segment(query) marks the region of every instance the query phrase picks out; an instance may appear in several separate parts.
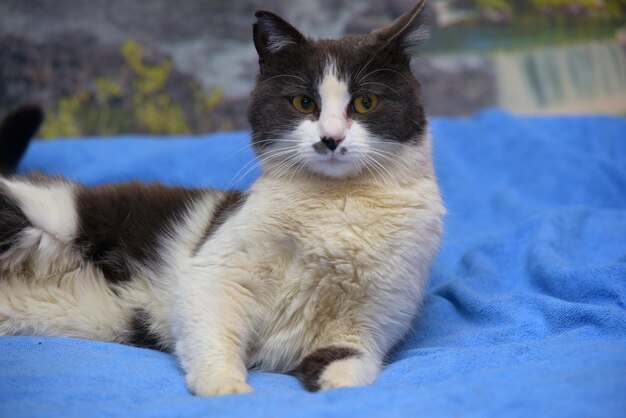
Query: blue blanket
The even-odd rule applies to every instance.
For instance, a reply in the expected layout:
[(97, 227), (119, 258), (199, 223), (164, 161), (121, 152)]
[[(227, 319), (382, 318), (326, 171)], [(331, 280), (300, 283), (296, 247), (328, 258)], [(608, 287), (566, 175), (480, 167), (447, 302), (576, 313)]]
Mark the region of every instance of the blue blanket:
[[(315, 394), (306, 393), (293, 377), (252, 371), (250, 378), (255, 394), (196, 399), (186, 391), (182, 371), (173, 356), (155, 351), (113, 344), (58, 338), (0, 337), (0, 417), (174, 416), (285, 417), (407, 416), (548, 417), (626, 417), (626, 119), (610, 117), (514, 117), (498, 111), (488, 111), (468, 119), (434, 119), (432, 123), (437, 171), (449, 212), (443, 244), (432, 268), (426, 303), (409, 336), (391, 354), (379, 380), (370, 387), (342, 389)], [(38, 170), (93, 184), (131, 179), (152, 180), (188, 186), (247, 187), (259, 172), (240, 168), (253, 159), (248, 132), (165, 139), (142, 137), (36, 142), (29, 151), (20, 171)]]

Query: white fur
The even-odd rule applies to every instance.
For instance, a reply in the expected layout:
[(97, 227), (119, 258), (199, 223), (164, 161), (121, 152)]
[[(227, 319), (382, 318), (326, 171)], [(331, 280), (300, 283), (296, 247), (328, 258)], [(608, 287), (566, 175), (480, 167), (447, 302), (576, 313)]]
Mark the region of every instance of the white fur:
[(66, 265), (75, 265), (75, 253), (67, 247), (75, 234), (78, 226), (74, 200), (73, 186), (69, 183), (56, 179), (46, 184), (38, 184), (29, 180), (9, 180), (0, 179), (0, 182), (18, 204), (28, 219), (31, 225), (23, 231), (19, 244), (0, 256), (3, 269), (15, 271), (21, 269), (21, 265), (28, 260), (31, 274), (36, 277), (42, 277), (50, 274), (53, 270)]
[(329, 59), (326, 65), (326, 69), (318, 90), (321, 100), (321, 110), (318, 123), (319, 137), (345, 138), (350, 126), (350, 122), (347, 115), (347, 110), (351, 97), (347, 83), (339, 78), (335, 62)]
[(74, 237), (77, 226), (77, 217), (74, 203), (73, 186), (69, 183), (61, 181), (55, 181), (42, 185), (34, 184), (28, 181), (15, 180), (10, 182), (1, 180), (11, 193), (20, 203), (22, 209), (35, 228), (39, 229), (62, 241), (69, 241)]
[(351, 357), (333, 362), (323, 371), (320, 377), (319, 384), (322, 390), (341, 387), (358, 386), (368, 385), (374, 382), (380, 370), (380, 365), (375, 358), (362, 355), (361, 356)]
[(123, 336), (120, 330), (125, 329), (126, 312), (125, 301), (117, 297), (107, 285), (101, 273), (90, 267), (85, 267), (66, 272), (59, 272), (51, 277), (31, 277), (27, 272), (12, 275), (0, 274), (0, 335), (43, 335), (72, 337), (113, 341), (121, 341)]

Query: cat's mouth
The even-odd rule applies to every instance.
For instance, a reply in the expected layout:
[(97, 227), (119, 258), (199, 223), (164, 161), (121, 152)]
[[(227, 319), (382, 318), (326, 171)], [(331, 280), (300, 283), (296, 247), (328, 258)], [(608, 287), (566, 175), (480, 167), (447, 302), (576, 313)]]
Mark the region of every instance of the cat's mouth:
[(340, 152), (339, 149), (333, 152), (330, 152), (316, 160), (323, 163), (332, 164), (346, 164), (351, 162), (349, 158), (348, 160), (345, 156), (348, 151)]
[(337, 150), (318, 157), (309, 162), (309, 168), (316, 173), (335, 178), (346, 177), (355, 174), (356, 169), (356, 165), (352, 158), (346, 158), (347, 151), (341, 152), (338, 148)]

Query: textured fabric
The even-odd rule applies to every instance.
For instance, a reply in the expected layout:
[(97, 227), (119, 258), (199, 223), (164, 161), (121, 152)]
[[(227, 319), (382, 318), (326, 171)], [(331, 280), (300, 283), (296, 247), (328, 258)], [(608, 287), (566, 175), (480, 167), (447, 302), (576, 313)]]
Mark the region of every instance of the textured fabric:
[[(626, 119), (606, 117), (516, 117), (492, 110), (468, 119), (436, 119), (432, 121), (436, 167), (448, 211), (444, 241), (432, 269), (425, 306), (410, 335), (396, 348), (377, 382), (370, 387), (335, 390), (316, 394), (306, 393), (292, 376), (253, 372), (249, 378), (255, 394), (214, 398), (195, 398), (186, 391), (182, 371), (173, 356), (150, 350), (105, 343), (56, 338), (0, 337), (0, 417), (44, 416), (57, 417), (119, 416), (146, 417), (192, 416), (265, 417), (321, 416), (434, 417), (468, 416), (487, 417), (622, 417), (626, 415)], [(255, 169), (239, 181), (231, 181), (252, 157), (247, 132), (196, 137), (161, 139), (139, 137), (35, 142), (20, 169), (60, 174), (91, 184), (131, 179), (154, 180), (189, 186), (247, 187), (259, 173)]]

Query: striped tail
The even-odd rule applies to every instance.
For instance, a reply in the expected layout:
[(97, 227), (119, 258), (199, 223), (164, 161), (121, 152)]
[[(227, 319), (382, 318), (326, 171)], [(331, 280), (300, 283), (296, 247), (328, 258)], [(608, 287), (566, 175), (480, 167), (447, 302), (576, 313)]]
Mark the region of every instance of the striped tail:
[(14, 173), (32, 138), (36, 133), (43, 121), (44, 115), (42, 110), (39, 106), (31, 105), (27, 105), (21, 107), (7, 115), (0, 125), (0, 175), (9, 175)]

